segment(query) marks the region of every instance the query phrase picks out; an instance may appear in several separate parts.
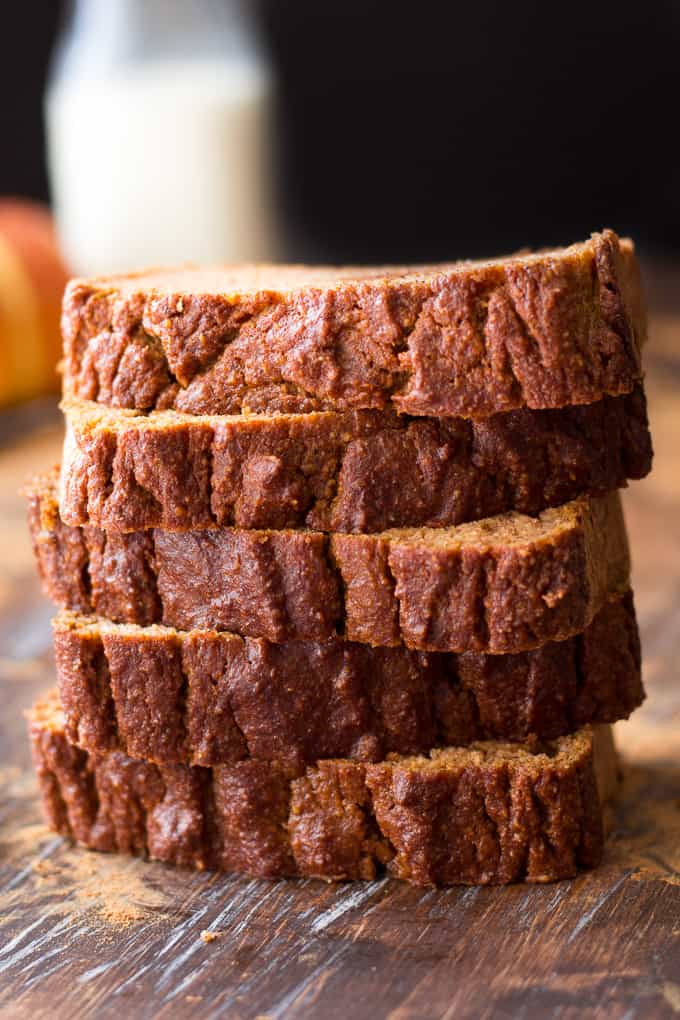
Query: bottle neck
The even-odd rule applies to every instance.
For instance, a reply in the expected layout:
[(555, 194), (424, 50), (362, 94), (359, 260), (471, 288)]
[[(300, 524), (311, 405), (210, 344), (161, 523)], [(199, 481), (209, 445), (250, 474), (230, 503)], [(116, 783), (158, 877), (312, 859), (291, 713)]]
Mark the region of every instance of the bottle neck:
[(230, 59), (261, 56), (256, 25), (253, 21), (251, 7), (246, 0), (123, 0), (72, 0), (56, 56), (56, 71), (66, 63), (83, 74), (97, 76), (123, 63), (141, 63), (161, 59)]

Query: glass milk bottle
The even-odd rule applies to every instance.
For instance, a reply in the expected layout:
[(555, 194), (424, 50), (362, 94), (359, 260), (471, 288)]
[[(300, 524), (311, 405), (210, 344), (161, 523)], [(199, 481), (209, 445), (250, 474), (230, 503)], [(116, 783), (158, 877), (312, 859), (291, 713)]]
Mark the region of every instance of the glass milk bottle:
[(60, 242), (71, 270), (79, 274), (108, 273), (154, 265), (188, 262), (230, 262), (275, 259), (277, 252), (272, 196), (271, 77), (248, 14), (248, 1), (228, 0), (76, 0), (56, 52), (46, 101), (49, 176)]

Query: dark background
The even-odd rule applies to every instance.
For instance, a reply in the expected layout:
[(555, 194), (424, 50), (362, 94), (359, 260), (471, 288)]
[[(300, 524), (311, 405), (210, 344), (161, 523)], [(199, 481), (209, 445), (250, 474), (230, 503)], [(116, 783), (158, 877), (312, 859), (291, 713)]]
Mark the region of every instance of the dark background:
[[(680, 88), (680, 4), (675, 0), (653, 0), (645, 5), (575, 0), (566, 4), (489, 2), (396, 4), (366, 0), (262, 0), (257, 5), (280, 81), (280, 177), (291, 256), (313, 260), (359, 261), (432, 260), (576, 240), (605, 225), (633, 235), (646, 253), (669, 254), (680, 248), (680, 170), (675, 156)], [(3, 12), (0, 193), (47, 197), (41, 107), (47, 62), (59, 19), (58, 2), (8, 4)]]

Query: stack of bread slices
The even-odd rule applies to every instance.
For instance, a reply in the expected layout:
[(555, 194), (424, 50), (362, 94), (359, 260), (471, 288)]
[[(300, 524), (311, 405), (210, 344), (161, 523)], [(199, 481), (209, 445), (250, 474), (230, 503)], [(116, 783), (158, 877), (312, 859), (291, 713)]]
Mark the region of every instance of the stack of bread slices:
[(30, 524), (43, 586), (60, 608), (54, 627), (58, 687), (30, 713), (34, 753), (48, 824), (90, 848), (146, 854), (177, 865), (273, 876), (368, 879), (384, 872), (417, 884), (549, 881), (598, 864), (603, 846), (602, 806), (616, 785), (617, 770), (610, 726), (641, 704), (640, 655), (619, 489), (649, 471), (652, 455), (640, 369), (646, 318), (633, 246), (608, 231), (564, 250), (423, 268), (327, 269), (264, 266), (146, 273), (70, 283), (64, 299), (64, 403), (67, 431), (61, 468), (30, 484)]

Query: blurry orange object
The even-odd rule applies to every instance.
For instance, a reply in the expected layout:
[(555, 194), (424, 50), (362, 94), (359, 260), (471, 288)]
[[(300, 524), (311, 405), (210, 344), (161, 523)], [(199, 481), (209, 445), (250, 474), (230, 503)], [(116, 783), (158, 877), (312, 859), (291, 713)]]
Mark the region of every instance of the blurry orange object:
[(0, 199), (0, 407), (59, 389), (59, 381), (56, 368), (61, 349), (59, 318), (61, 301), (68, 274), (59, 254), (51, 215), (46, 207), (21, 199)]

